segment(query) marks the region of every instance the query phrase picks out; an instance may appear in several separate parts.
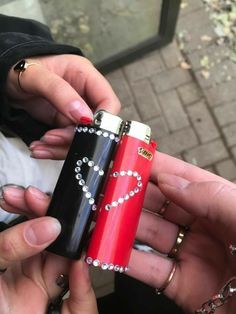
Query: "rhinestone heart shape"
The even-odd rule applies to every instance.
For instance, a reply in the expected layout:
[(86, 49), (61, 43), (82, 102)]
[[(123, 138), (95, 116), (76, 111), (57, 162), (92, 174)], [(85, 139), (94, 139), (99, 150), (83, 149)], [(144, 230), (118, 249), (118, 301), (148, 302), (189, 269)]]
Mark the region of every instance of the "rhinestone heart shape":
[(99, 167), (99, 165), (95, 164), (94, 161), (90, 160), (89, 159), (88, 157), (84, 157), (81, 159), (77, 160), (75, 170), (75, 177), (78, 181), (79, 186), (81, 186), (83, 192), (89, 203), (92, 207), (91, 209), (94, 210), (98, 209), (97, 208), (95, 204), (94, 205), (95, 201), (94, 198), (93, 198), (88, 186), (87, 186), (85, 181), (82, 176), (81, 171), (81, 167), (85, 164), (87, 164), (88, 167), (93, 168), (94, 172), (97, 172), (99, 176), (103, 176), (104, 174), (104, 170)]
[(121, 204), (122, 204), (126, 201), (127, 201), (132, 197), (139, 193), (141, 189), (143, 184), (141, 175), (136, 171), (128, 170), (127, 171), (123, 170), (119, 172), (118, 171), (111, 173), (111, 175), (109, 176), (116, 178), (120, 176), (124, 177), (125, 176), (133, 177), (136, 178), (137, 182), (137, 183), (133, 190), (128, 191), (126, 194), (120, 197), (116, 200), (112, 201), (111, 204), (106, 204), (105, 206), (105, 210), (109, 211), (111, 209), (117, 207)]

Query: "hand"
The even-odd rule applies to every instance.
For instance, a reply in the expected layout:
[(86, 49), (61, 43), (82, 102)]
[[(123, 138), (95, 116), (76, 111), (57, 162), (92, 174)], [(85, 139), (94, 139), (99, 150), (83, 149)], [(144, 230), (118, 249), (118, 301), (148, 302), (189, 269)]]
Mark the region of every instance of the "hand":
[(18, 73), (11, 69), (8, 76), (7, 85), (7, 95), (14, 101), (13, 105), (26, 111), (34, 118), (49, 125), (56, 127), (63, 127), (80, 122), (84, 123), (88, 123), (92, 121), (92, 111), (99, 109), (103, 109), (113, 113), (118, 113), (120, 107), (120, 103), (107, 80), (98, 72), (89, 60), (83, 57), (74, 55), (53, 55), (49, 56), (40, 56), (27, 59), (28, 63), (38, 63), (35, 65), (29, 66), (20, 77), (21, 88), (18, 83)]
[(60, 274), (64, 274), (69, 276), (69, 284), (70, 294), (69, 298), (64, 301), (62, 307), (61, 314), (98, 314), (96, 301), (89, 277), (88, 266), (81, 260), (71, 262), (65, 258), (43, 251), (48, 245), (54, 241), (60, 232), (60, 225), (58, 221), (51, 217), (43, 217), (49, 204), (49, 197), (35, 188), (31, 187), (25, 190), (21, 188), (6, 187), (3, 192), (3, 198), (1, 201), (1, 207), (10, 212), (26, 215), (32, 219), (1, 232), (0, 233), (0, 269), (8, 268), (5, 272), (0, 273), (0, 314), (29, 314), (33, 313), (38, 314), (46, 313), (48, 303), (59, 295), (63, 290), (55, 283)]
[[(179, 229), (179, 225), (187, 225), (189, 229), (185, 236), (175, 259), (178, 261), (177, 268), (171, 281), (164, 292), (168, 297), (172, 299), (188, 313), (192, 313), (219, 291), (230, 278), (236, 275), (236, 257), (230, 254), (229, 246), (236, 243), (236, 212), (235, 208), (236, 198), (236, 185), (224, 179), (202, 169), (161, 153), (156, 152), (151, 180), (146, 194), (145, 207), (148, 211), (143, 211), (137, 233), (137, 239), (147, 244), (161, 253), (167, 255), (175, 244)], [(157, 254), (133, 250), (130, 261), (128, 274), (156, 288), (162, 287), (172, 270), (174, 260)], [(236, 305), (236, 296), (230, 299), (228, 303), (218, 309), (216, 313), (223, 314), (235, 313)], [(158, 213), (162, 211), (166, 200), (171, 201), (161, 217)]]

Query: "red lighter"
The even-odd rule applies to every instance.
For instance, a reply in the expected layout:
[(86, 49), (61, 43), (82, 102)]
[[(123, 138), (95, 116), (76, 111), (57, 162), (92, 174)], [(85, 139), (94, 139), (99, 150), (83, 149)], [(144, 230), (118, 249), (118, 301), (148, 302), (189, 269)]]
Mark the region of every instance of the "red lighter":
[(100, 210), (97, 220), (87, 252), (86, 263), (101, 267), (104, 271), (105, 269), (123, 272), (127, 270), (129, 259), (134, 241), (139, 219), (141, 213), (146, 187), (149, 179), (152, 162), (157, 144), (151, 138), (151, 130), (149, 126), (135, 121), (127, 121), (124, 129), (124, 133), (122, 137), (116, 153), (115, 159), (104, 189), (105, 193), (100, 205)]

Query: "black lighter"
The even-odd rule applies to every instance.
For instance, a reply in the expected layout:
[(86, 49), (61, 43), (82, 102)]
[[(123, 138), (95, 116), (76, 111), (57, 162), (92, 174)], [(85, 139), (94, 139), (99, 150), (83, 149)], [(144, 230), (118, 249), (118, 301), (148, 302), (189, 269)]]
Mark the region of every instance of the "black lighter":
[(114, 151), (119, 139), (123, 123), (122, 119), (105, 111), (101, 110), (94, 115), (94, 123), (91, 125), (78, 125), (75, 130), (75, 135), (56, 185), (47, 213), (47, 215), (57, 218), (60, 222), (62, 227), (62, 231), (58, 237), (47, 249), (51, 252), (74, 259), (80, 258), (83, 249), (86, 241), (89, 228), (91, 224), (94, 210), (96, 210), (96, 203), (102, 188), (103, 183)]

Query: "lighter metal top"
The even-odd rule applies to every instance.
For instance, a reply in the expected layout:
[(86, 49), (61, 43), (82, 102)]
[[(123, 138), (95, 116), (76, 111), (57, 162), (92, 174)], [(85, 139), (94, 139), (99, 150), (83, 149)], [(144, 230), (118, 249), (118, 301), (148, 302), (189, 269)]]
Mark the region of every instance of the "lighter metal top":
[(134, 137), (143, 141), (148, 144), (150, 143), (151, 137), (151, 129), (148, 125), (135, 121), (126, 121), (126, 123), (124, 129), (124, 133), (130, 136)]
[(108, 112), (103, 110), (100, 110), (96, 112), (94, 116), (94, 125), (103, 129), (111, 132), (117, 134), (115, 135), (120, 135), (123, 125), (123, 120), (119, 117)]

